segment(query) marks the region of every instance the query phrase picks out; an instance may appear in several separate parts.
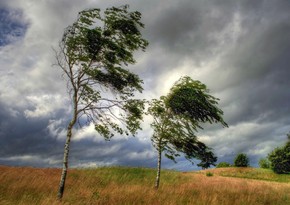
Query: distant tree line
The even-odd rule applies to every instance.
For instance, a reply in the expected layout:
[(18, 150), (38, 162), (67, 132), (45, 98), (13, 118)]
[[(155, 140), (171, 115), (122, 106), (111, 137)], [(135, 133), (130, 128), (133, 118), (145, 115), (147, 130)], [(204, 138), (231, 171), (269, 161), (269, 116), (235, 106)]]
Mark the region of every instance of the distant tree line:
[(218, 163), (216, 167), (218, 168), (231, 167), (249, 167), (249, 161), (250, 163), (248, 156), (244, 153), (241, 153), (237, 154), (234, 160), (234, 161), (233, 165), (227, 162), (222, 162)]
[[(274, 149), (268, 154), (266, 158), (261, 158), (259, 161), (259, 167), (265, 169), (272, 169), (275, 173), (280, 174), (290, 174), (290, 133), (286, 135), (288, 139), (286, 143), (282, 146), (278, 147)], [(246, 154), (242, 153), (240, 153), (235, 157), (233, 165), (227, 162), (222, 162), (218, 163), (216, 167), (218, 168), (231, 167), (248, 167), (249, 165), (249, 159)]]

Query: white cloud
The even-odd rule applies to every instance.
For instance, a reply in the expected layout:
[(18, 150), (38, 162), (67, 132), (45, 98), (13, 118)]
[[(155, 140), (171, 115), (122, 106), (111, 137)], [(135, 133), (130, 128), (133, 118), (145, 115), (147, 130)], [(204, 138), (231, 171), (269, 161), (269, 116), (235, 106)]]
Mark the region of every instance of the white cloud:
[(61, 160), (52, 158), (53, 157), (46, 158), (48, 157), (43, 157), (36, 155), (20, 155), (22, 156), (18, 156), (4, 157), (6, 158), (2, 157), (1, 156), (0, 160), (6, 161), (13, 162), (13, 161), (19, 164), (23, 164), (24, 165), (28, 163), (29, 164), (40, 164), (44, 163), (50, 166), (54, 166), (60, 164), (61, 164)]
[[(280, 125), (274, 122), (264, 123), (260, 123), (257, 121), (251, 121), (249, 122), (244, 122), (233, 125), (228, 128), (221, 129), (209, 131), (203, 131), (199, 138), (202, 141), (214, 148), (214, 152), (220, 157), (235, 155), (241, 152), (245, 152), (248, 154), (257, 155), (261, 156), (261, 155), (265, 156), (274, 148), (278, 146), (285, 142), (285, 131), (277, 130), (275, 129)], [(272, 137), (273, 135), (277, 137), (274, 141)]]
[(109, 162), (98, 161), (100, 162), (96, 161), (98, 162), (87, 162), (75, 164), (71, 167), (76, 168), (92, 168), (103, 167), (110, 166), (115, 165), (113, 164), (117, 162), (113, 161)]
[(33, 118), (50, 117), (54, 117), (56, 111), (58, 111), (63, 108), (65, 107), (66, 99), (62, 97), (64, 96), (58, 95), (40, 95), (36, 96), (27, 96), (26, 98), (30, 105), (33, 106), (33, 109), (28, 109), (24, 110), (24, 113), (27, 118)]
[(131, 152), (127, 154), (127, 158), (131, 160), (135, 160), (139, 159), (142, 160), (146, 160), (154, 158), (156, 158), (156, 153), (152, 150), (145, 150), (141, 152)]
[(47, 129), (51, 137), (56, 138), (58, 140), (62, 140), (66, 139), (66, 135), (67, 131), (63, 125), (63, 119), (58, 119), (60, 120), (49, 120), (48, 124)]
[(95, 127), (93, 123), (90, 123), (90, 124), (81, 128), (77, 130), (74, 130), (75, 134), (74, 133), (73, 140), (75, 141), (88, 140), (92, 140), (94, 142), (99, 142), (104, 141), (104, 138), (99, 135), (95, 129)]

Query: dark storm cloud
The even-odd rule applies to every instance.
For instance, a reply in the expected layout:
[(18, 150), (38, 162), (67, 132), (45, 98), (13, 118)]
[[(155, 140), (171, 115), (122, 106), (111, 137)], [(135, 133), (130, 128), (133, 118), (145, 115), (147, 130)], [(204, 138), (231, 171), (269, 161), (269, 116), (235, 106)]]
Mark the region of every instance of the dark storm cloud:
[(238, 45), (233, 48), (232, 51), (225, 56), (223, 65), (231, 74), (231, 78), (227, 80), (227, 84), (222, 85), (231, 86), (241, 84), (246, 82), (250, 82), (253, 80), (266, 78), (270, 75), (275, 75), (276, 78), (278, 74), (283, 82), (283, 75), (286, 72), (290, 72), (286, 69), (288, 62), (289, 64), (287, 57), (289, 54), (290, 49), (289, 48), (290, 44), (288, 38), (290, 31), (290, 24), (288, 20), (288, 22), (284, 21), (285, 22), (279, 22), (279, 24), (273, 24), (269, 27), (266, 25), (262, 26), (261, 24), (260, 29), (251, 30), (247, 28), (243, 28), (248, 30), (244, 37), (240, 39)]
[(151, 145), (148, 141), (142, 142), (137, 138), (131, 137), (127, 139), (120, 139), (108, 141), (101, 139), (97, 142), (92, 141), (86, 139), (72, 142), (71, 151), (71, 163), (76, 166), (84, 164), (105, 165), (112, 165), (135, 166), (140, 166), (155, 167), (155, 154), (151, 152), (153, 150)]
[[(289, 67), (290, 61), (289, 57), (290, 53), (290, 43), (289, 39), (290, 33), (290, 15), (289, 13), (290, 7), (289, 3), (282, 4), (278, 3), (281, 7), (277, 8), (277, 4), (272, 3), (269, 1), (261, 1), (260, 7), (250, 10), (241, 7), (241, 11), (247, 12), (243, 16), (242, 27), (245, 32), (241, 37), (238, 42), (225, 57), (221, 65), (229, 74), (222, 76), (219, 80), (222, 84), (216, 86), (217, 89), (230, 89), (227, 98), (229, 104), (236, 105), (236, 112), (240, 113), (235, 115), (232, 123), (236, 123), (262, 117), (261, 122), (280, 121), (285, 124), (289, 123), (286, 113), (290, 112), (290, 107), (286, 100), (290, 98), (289, 90), (290, 84), (288, 78), (290, 71)], [(248, 5), (245, 8), (253, 8)], [(273, 11), (276, 11), (274, 16)]]
[[(1, 144), (0, 155), (0, 164), (22, 165), (47, 166), (55, 166), (54, 162), (48, 163), (47, 159), (56, 157), (60, 156), (63, 150), (58, 147), (59, 141), (54, 137), (56, 136), (51, 136), (47, 127), (49, 123), (49, 118), (45, 117), (41, 118), (27, 118), (21, 109), (13, 107), (3, 103), (1, 103), (0, 120), (0, 140)], [(64, 112), (60, 110), (56, 117), (64, 116)], [(35, 157), (38, 160), (34, 161)]]
[[(65, 128), (67, 125), (69, 117), (64, 110), (55, 110), (53, 117), (54, 120), (51, 120), (51, 116), (47, 116), (27, 117), (22, 109), (17, 108), (1, 103), (1, 107), (0, 114), (0, 140), (1, 144), (0, 155), (0, 164), (23, 166), (50, 167), (59, 167), (62, 165), (63, 149), (65, 141)], [(73, 139), (71, 145), (70, 166), (89, 166), (93, 165), (98, 166), (111, 165), (140, 166), (155, 167), (155, 155), (151, 145), (150, 141), (143, 141), (138, 138), (131, 137), (127, 139), (118, 137), (114, 138), (110, 141), (106, 141), (98, 135), (95, 131), (94, 133), (85, 134), (85, 136), (91, 135), (90, 138), (78, 139)], [(80, 130), (74, 130), (74, 135), (82, 130), (78, 128)]]
[[(142, 68), (140, 75), (146, 79), (152, 79), (144, 86), (151, 90), (157, 87), (159, 82), (157, 78), (181, 66), (186, 61), (190, 61), (192, 66), (199, 67), (201, 63), (210, 61), (220, 53), (216, 48), (220, 44), (220, 40), (217, 36), (221, 34), (233, 20), (234, 15), (238, 7), (237, 3), (231, 1), (227, 2), (221, 1), (217, 3), (214, 1), (193, 1), (184, 0), (180, 1), (163, 1), (159, 2), (153, 1), (147, 4), (147, 9), (142, 13), (145, 24), (144, 35), (150, 42), (147, 54), (143, 54), (148, 57), (148, 64), (137, 65)], [(193, 68), (187, 68), (191, 76)]]
[(210, 48), (215, 45), (216, 42), (210, 38), (210, 34), (223, 30), (226, 25), (231, 21), (233, 14), (233, 10), (225, 10), (224, 8), (216, 7), (211, 4), (207, 1), (202, 2), (182, 1), (176, 5), (163, 10), (161, 13), (157, 14), (152, 26), (148, 28), (150, 37), (152, 44), (156, 43), (161, 45), (168, 52), (174, 52), (179, 55), (189, 55), (193, 57), (201, 57), (203, 58), (210, 54)]
[(162, 10), (160, 7), (154, 7), (155, 3), (151, 3), (152, 9), (148, 17), (144, 11), (144, 19), (148, 21), (144, 34), (148, 39), (150, 43), (148, 51), (153, 54), (148, 53), (152, 60), (146, 69), (150, 75), (155, 76), (165, 73), (183, 63), (185, 59), (190, 59), (197, 65), (203, 61), (207, 61), (211, 57), (215, 56), (214, 47), (219, 43), (217, 39), (213, 38), (213, 35), (220, 32), (232, 21), (234, 10), (212, 4), (208, 1), (181, 1), (177, 2), (173, 1), (168, 1)]
[[(130, 137), (126, 139), (124, 138), (119, 138), (114, 141), (114, 137), (111, 141), (106, 141), (103, 139), (96, 141), (86, 139), (72, 142), (71, 149), (70, 162), (72, 166), (117, 166), (122, 166), (145, 167), (156, 168), (157, 164), (157, 153), (151, 144), (151, 142), (147, 140), (140, 140), (140, 138)], [(177, 164), (163, 156), (162, 163), (162, 167), (169, 169), (186, 170), (190, 167), (190, 169), (194, 169), (190, 162), (186, 161), (181, 157), (177, 158), (180, 163)]]
[[(0, 132), (1, 148), (0, 153), (1, 157), (0, 161), (1, 163), (5, 162), (9, 163), (9, 157), (19, 157), (27, 155), (32, 155), (49, 156), (52, 151), (57, 143), (57, 141), (47, 135), (46, 128), (46, 122), (39, 120), (31, 121), (20, 115), (17, 115), (17, 117), (12, 117), (8, 114), (2, 112), (0, 117), (1, 133)], [(20, 159), (18, 163), (21, 163)]]
[[(270, 64), (277, 60), (277, 55), (284, 53), (283, 48), (289, 48), (288, 34), (289, 20), (289, 3), (282, 1), (276, 3), (269, 1), (181, 1), (177, 3), (169, 1), (162, 9), (153, 6), (149, 9), (156, 10), (156, 12), (151, 11), (149, 17), (143, 14), (145, 20), (150, 20), (146, 25), (145, 34), (148, 38), (150, 43), (149, 52), (151, 52), (151, 64), (147, 65), (146, 69), (148, 72), (144, 74), (145, 77), (152, 76), (158, 76), (183, 63), (185, 59), (190, 59), (197, 67), (200, 63), (210, 61), (221, 53), (226, 52), (224, 57), (225, 63), (220, 65), (216, 72), (220, 77), (220, 86), (234, 86), (241, 83), (240, 80), (245, 81), (247, 77), (252, 78), (260, 74), (266, 70), (265, 66), (269, 67)], [(231, 30), (223, 36), (223, 40), (215, 36), (221, 35), (224, 30), (233, 23), (234, 18), (237, 14), (240, 16), (241, 32), (247, 32), (237, 37), (237, 45), (228, 51), (226, 51), (228, 46), (232, 44), (231, 37)], [(226, 70), (232, 75), (228, 78), (222, 73)], [(225, 41), (223, 47), (217, 50), (221, 40)], [(209, 80), (213, 76), (208, 76)], [(228, 84), (223, 83), (228, 80)]]

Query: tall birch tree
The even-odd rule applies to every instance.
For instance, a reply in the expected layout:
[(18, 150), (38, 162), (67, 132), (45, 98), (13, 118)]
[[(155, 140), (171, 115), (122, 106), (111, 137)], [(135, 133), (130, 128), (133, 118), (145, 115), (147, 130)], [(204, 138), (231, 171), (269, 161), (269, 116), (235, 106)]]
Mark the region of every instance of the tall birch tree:
[(61, 68), (67, 81), (67, 85), (72, 104), (72, 117), (67, 128), (67, 134), (64, 149), (63, 166), (58, 193), (58, 198), (61, 199), (63, 195), (68, 166), (68, 159), (70, 143), (72, 136), (72, 131), (77, 122), (81, 121), (89, 124), (94, 123), (96, 131), (106, 139), (110, 139), (115, 133), (122, 134), (135, 134), (140, 127), (140, 123), (144, 108), (144, 102), (134, 98), (134, 92), (142, 92), (142, 81), (137, 75), (126, 69), (127, 65), (136, 63), (132, 53), (140, 49), (144, 51), (148, 43), (142, 36), (140, 30), (144, 26), (141, 22), (141, 13), (137, 11), (131, 12), (128, 11), (128, 5), (125, 6), (108, 8), (102, 13), (99, 9), (90, 9), (79, 12), (77, 20), (70, 26), (66, 28), (56, 54), (57, 65)]
[(223, 111), (216, 106), (218, 99), (210, 95), (205, 85), (198, 81), (194, 81), (190, 77), (186, 76), (177, 81), (171, 89), (168, 95), (160, 97), (160, 99), (153, 99), (149, 104), (148, 112), (153, 118), (151, 126), (154, 130), (151, 140), (158, 153), (157, 172), (155, 186), (158, 190), (160, 179), (161, 164), (162, 152), (168, 158), (176, 162), (176, 157), (183, 153), (186, 159), (194, 163), (193, 159), (199, 159), (201, 162), (197, 165), (203, 168), (207, 168), (214, 164), (217, 160), (210, 148), (206, 146), (203, 142), (199, 141), (195, 133), (201, 128), (202, 130), (201, 123), (220, 123), (224, 126), (227, 126), (222, 117)]

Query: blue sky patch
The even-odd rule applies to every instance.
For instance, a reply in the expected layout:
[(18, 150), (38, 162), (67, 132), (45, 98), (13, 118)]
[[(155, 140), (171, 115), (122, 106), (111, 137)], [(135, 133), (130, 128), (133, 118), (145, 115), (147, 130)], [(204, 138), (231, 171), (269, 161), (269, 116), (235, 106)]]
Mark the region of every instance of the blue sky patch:
[(26, 32), (28, 25), (28, 23), (23, 20), (23, 13), (19, 10), (12, 10), (4, 8), (0, 8), (0, 47), (5, 46), (18, 40), (24, 36)]

